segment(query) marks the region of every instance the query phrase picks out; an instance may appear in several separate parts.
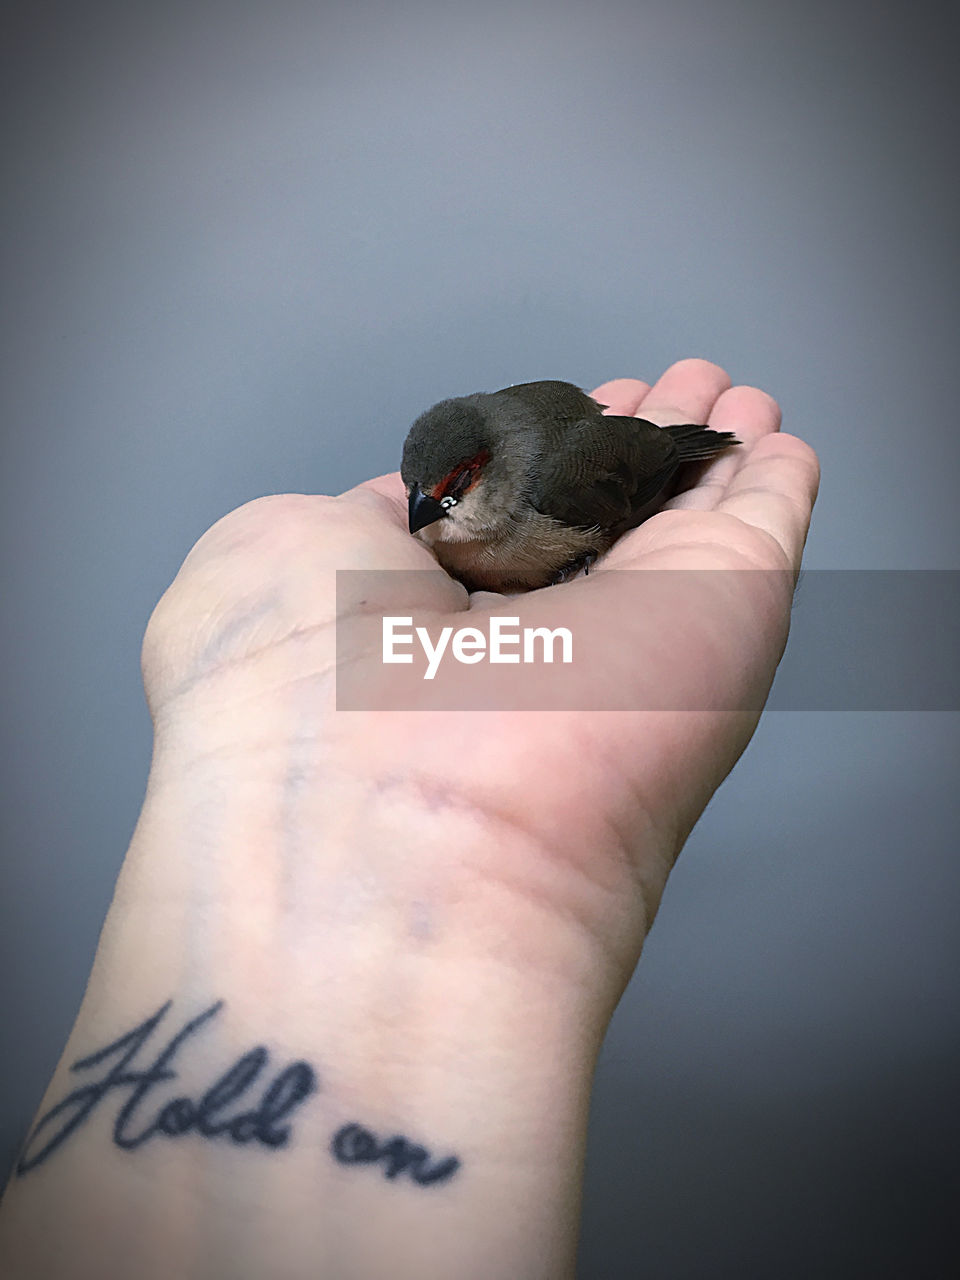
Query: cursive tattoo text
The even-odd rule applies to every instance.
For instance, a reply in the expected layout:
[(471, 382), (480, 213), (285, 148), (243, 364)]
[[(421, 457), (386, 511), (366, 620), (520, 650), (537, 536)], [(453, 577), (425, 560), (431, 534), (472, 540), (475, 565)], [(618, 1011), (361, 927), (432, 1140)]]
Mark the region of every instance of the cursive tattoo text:
[(351, 1123), (339, 1129), (332, 1140), (331, 1151), (337, 1161), (344, 1164), (366, 1164), (381, 1163), (384, 1167), (384, 1177), (391, 1179), (406, 1171), (412, 1180), (420, 1185), (429, 1185), (451, 1178), (461, 1164), (456, 1156), (447, 1157), (431, 1167), (426, 1167), (431, 1155), (426, 1149), (398, 1135), (382, 1141), (359, 1124)]
[(147, 1095), (153, 1095), (160, 1084), (178, 1078), (173, 1063), (181, 1047), (222, 1011), (224, 1001), (218, 1001), (180, 1028), (147, 1068), (135, 1067), (133, 1061), (165, 1017), (173, 1002), (168, 1002), (130, 1032), (72, 1065), (73, 1072), (86, 1072), (114, 1058), (113, 1065), (102, 1076), (78, 1087), (41, 1117), (28, 1138), (16, 1169), (21, 1176), (43, 1162), (83, 1125), (108, 1095), (129, 1091), (115, 1118), (112, 1133), (114, 1143), (123, 1150), (134, 1150), (159, 1135), (173, 1138), (193, 1131), (206, 1138), (222, 1137), (239, 1145), (254, 1141), (271, 1148), (285, 1146), (290, 1136), (290, 1125), (280, 1123), (318, 1087), (314, 1070), (304, 1061), (293, 1062), (277, 1074), (251, 1109), (227, 1112), (264, 1072), (269, 1056), (266, 1047), (258, 1046), (241, 1056), (196, 1102), (183, 1095), (166, 1101), (147, 1123), (138, 1124)]
[[(173, 1005), (171, 1000), (126, 1034), (72, 1064), (71, 1072), (87, 1073), (85, 1081), (43, 1114), (29, 1134), (15, 1171), (22, 1176), (48, 1159), (81, 1128), (108, 1097), (120, 1101), (112, 1125), (112, 1141), (121, 1150), (132, 1151), (157, 1138), (175, 1139), (186, 1135), (277, 1149), (290, 1143), (292, 1115), (319, 1087), (316, 1071), (304, 1060), (293, 1061), (274, 1074), (268, 1073), (269, 1051), (261, 1044), (241, 1055), (197, 1098), (176, 1093), (170, 1085), (178, 1079), (177, 1065), (185, 1050), (220, 1014), (225, 1004), (220, 999), (181, 1026), (150, 1059), (147, 1042), (153, 1040)], [(428, 1149), (398, 1134), (382, 1140), (358, 1123), (344, 1124), (333, 1137), (329, 1148), (336, 1162), (346, 1165), (379, 1164), (388, 1180), (404, 1174), (423, 1187), (450, 1179), (460, 1167), (460, 1160), (452, 1155), (432, 1163)]]

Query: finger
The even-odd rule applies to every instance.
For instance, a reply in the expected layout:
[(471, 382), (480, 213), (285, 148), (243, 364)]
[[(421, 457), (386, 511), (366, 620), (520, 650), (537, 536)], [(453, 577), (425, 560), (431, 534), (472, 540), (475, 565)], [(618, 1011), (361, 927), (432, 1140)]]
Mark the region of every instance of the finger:
[(606, 406), (609, 413), (620, 416), (634, 416), (641, 401), (650, 389), (650, 385), (644, 381), (624, 378), (612, 380), (603, 384), (589, 394), (593, 398)]
[(819, 464), (816, 454), (806, 443), (789, 434), (774, 433), (766, 435), (755, 444), (730, 482), (726, 493), (715, 509), (732, 515), (772, 536), (780, 545), (791, 563), (798, 569), (819, 484)]
[(641, 401), (636, 412), (640, 416), (661, 425), (684, 423), (705, 423), (720, 395), (731, 386), (731, 378), (721, 367), (701, 359), (684, 359), (672, 365), (651, 388)]
[(408, 507), (406, 491), (398, 471), (379, 476), (363, 482), (341, 495), (340, 500), (352, 504), (369, 500), (371, 494), (376, 495), (379, 500), (379, 508), (387, 518), (406, 532), (408, 531)]
[(491, 611), (511, 600), (522, 598), (525, 593), (501, 593), (483, 590), (479, 590), (470, 593), (468, 609), (472, 611)]
[(709, 416), (708, 425), (716, 431), (732, 431), (743, 444), (751, 444), (763, 436), (779, 430), (781, 419), (780, 407), (774, 398), (759, 388), (743, 385), (738, 385), (728, 389), (719, 396)]
[(399, 472), (392, 472), (367, 480), (356, 486), (354, 490), (347, 491), (344, 497), (357, 490), (371, 490), (406, 505), (406, 492)]
[(728, 485), (743, 464), (745, 451), (766, 435), (779, 430), (781, 418), (780, 407), (772, 397), (758, 388), (739, 385), (722, 392), (709, 415), (709, 426), (716, 431), (731, 431), (741, 443), (728, 449), (704, 466), (698, 479), (686, 491), (664, 504), (666, 509), (695, 510), (714, 510), (726, 494)]

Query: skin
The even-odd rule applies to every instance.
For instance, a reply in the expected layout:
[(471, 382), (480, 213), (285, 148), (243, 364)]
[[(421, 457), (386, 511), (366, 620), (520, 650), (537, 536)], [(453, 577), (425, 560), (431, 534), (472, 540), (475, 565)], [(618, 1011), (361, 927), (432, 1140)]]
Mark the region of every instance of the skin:
[[(682, 688), (692, 672), (739, 689), (755, 711), (485, 712), (335, 712), (333, 691), (335, 578), (337, 568), (436, 569), (431, 553), (406, 531), (406, 498), (397, 473), (370, 481), (337, 498), (288, 495), (257, 500), (228, 515), (200, 539), (153, 615), (144, 641), (143, 670), (157, 737), (146, 799), (105, 928), (83, 1007), (41, 1112), (71, 1088), (66, 1065), (140, 1021), (165, 1000), (228, 1002), (216, 1043), (237, 1053), (264, 1036), (316, 1065), (323, 1088), (302, 1122), (294, 1149), (269, 1160), (239, 1150), (199, 1164), (188, 1139), (145, 1148), (132, 1178), (130, 1158), (91, 1134), (78, 1135), (48, 1166), (13, 1184), (0, 1219), (0, 1254), (17, 1277), (107, 1275), (115, 1264), (140, 1277), (180, 1275), (566, 1277), (572, 1274), (592, 1067), (606, 1026), (636, 962), (674, 860), (699, 813), (749, 741), (785, 641), (794, 582), (818, 485), (818, 462), (807, 445), (780, 431), (777, 403), (703, 360), (682, 360), (653, 384), (617, 379), (592, 392), (615, 412), (735, 431), (744, 444), (711, 462), (698, 485), (621, 540), (588, 578), (504, 601), (432, 573), (416, 598), (386, 576), (376, 611), (423, 609), (456, 626), (499, 610), (541, 623), (595, 628), (609, 661), (576, 668), (588, 699), (640, 705), (644, 686)], [(323, 1162), (324, 1116), (399, 1128), (463, 1159), (463, 1171), (443, 1189), (404, 1189)], [(625, 601), (618, 569), (777, 569), (707, 576), (693, 612), (651, 626), (639, 595)]]

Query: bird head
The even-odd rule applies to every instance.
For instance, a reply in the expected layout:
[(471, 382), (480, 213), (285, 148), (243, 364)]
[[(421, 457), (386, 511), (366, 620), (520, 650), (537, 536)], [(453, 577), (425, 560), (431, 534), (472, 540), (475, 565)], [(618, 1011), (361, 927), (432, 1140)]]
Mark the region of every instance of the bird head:
[(509, 449), (504, 450), (496, 427), (482, 407), (483, 396), (446, 400), (430, 408), (413, 423), (405, 442), (400, 473), (408, 494), (410, 531), (431, 542), (438, 540), (467, 541), (493, 526), (509, 497)]

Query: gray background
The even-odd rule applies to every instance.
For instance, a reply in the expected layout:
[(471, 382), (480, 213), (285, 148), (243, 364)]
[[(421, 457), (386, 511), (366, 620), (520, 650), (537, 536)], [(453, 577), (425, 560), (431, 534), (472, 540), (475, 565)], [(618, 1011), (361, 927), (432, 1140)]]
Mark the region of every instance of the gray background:
[[(544, 376), (590, 385), (621, 374), (652, 378), (680, 355), (702, 354), (781, 399), (787, 425), (819, 449), (825, 477), (806, 562), (818, 568), (956, 568), (957, 116), (947, 6), (737, 2), (567, 3), (41, 3), (8, 7), (3, 375), (3, 827), (2, 1141), (8, 1158), (23, 1133), (75, 1013), (113, 882), (138, 810), (150, 753), (137, 650), (150, 609), (195, 538), (224, 511), (264, 491), (335, 491), (395, 465), (408, 421), (437, 398)], [(957, 716), (949, 714), (773, 712), (690, 840), (603, 1053), (594, 1102), (582, 1243), (583, 1278), (946, 1276), (953, 1253), (946, 1210), (957, 1192)]]

